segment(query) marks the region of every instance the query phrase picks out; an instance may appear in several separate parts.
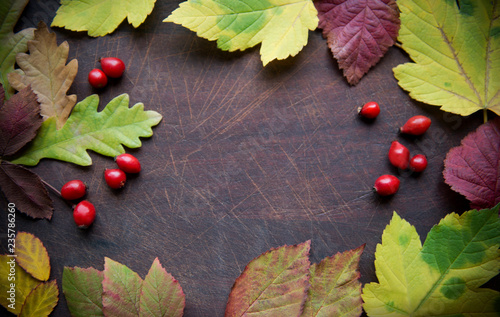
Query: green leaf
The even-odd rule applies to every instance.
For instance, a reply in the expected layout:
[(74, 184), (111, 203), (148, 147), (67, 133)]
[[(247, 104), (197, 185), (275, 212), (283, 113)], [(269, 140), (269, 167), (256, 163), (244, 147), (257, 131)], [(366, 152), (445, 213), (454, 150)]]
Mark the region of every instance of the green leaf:
[(59, 292), (57, 285), (56, 280), (52, 280), (52, 281), (44, 283), (39, 284), (27, 297), (22, 307), (19, 317), (46, 317), (50, 315), (56, 305), (57, 305)]
[(76, 267), (72, 268), (64, 267), (62, 281), (62, 288), (72, 317), (104, 316), (102, 309), (102, 295), (103, 291), (102, 282), (104, 277), (103, 272), (97, 270), (93, 268), (84, 269)]
[(143, 317), (149, 316), (153, 317), (158, 316), (179, 317), (183, 316), (183, 314), (185, 303), (185, 296), (177, 280), (162, 267), (157, 257), (156, 258), (143, 282), (143, 284), (140, 299), (140, 316)]
[(29, 0), (2, 0), (0, 3), (0, 84), (5, 88), (5, 96), (7, 99), (14, 93), (14, 89), (10, 86), (6, 75), (14, 70), (16, 54), (27, 50), (27, 42), (33, 38), (33, 28), (25, 29), (15, 34), (13, 32), (14, 27), (22, 13)]
[(48, 281), (50, 274), (50, 260), (46, 249), (40, 239), (34, 236), (33, 234), (25, 232), (18, 232), (16, 236), (16, 248), (15, 250), (17, 263), (35, 278), (41, 281)]
[(390, 223), (386, 228), (382, 236), (382, 244), (377, 245), (375, 256), (376, 273), (379, 283), (371, 283), (364, 286), (362, 297), (365, 303), (363, 307), (369, 316), (498, 316), (500, 306), (500, 292), (479, 287), (498, 273), (500, 265), (500, 222), (498, 215), (500, 204), (494, 208), (468, 211), (461, 215), (451, 213), (434, 226), (429, 233), (422, 248), (416, 229), (395, 213)]
[(136, 28), (142, 23), (153, 10), (156, 0), (62, 0), (61, 5), (54, 18), (51, 26), (62, 27), (74, 31), (88, 31), (88, 36), (103, 36), (114, 31), (125, 19)]
[(229, 51), (244, 50), (262, 42), (260, 53), (264, 65), (275, 59), (284, 59), (290, 56), (295, 56), (307, 43), (309, 30), (315, 30), (318, 24), (317, 11), (312, 0), (263, 0), (259, 1), (247, 0), (189, 0), (181, 4), (164, 22), (173, 22), (196, 32), (198, 36), (212, 41), (217, 39), (217, 45), (220, 49)]
[(401, 87), (409, 92), (411, 97), (419, 101), (432, 105), (440, 106), (442, 110), (466, 116), (479, 110), (488, 109), (500, 115), (500, 2), (488, 0), (444, 0), (438, 1), (416, 0), (397, 0), (400, 9), (401, 27), (398, 38), (403, 48), (415, 62), (400, 65), (394, 69), (394, 73)]
[(86, 150), (91, 150), (100, 154), (113, 157), (125, 152), (123, 145), (130, 148), (137, 148), (141, 146), (140, 137), (150, 137), (153, 133), (151, 127), (157, 125), (161, 120), (161, 115), (154, 111), (144, 111), (144, 105), (140, 102), (129, 108), (129, 98), (128, 94), (123, 94), (110, 101), (106, 107), (101, 112), (97, 112), (99, 97), (95, 95), (90, 96), (77, 104), (63, 127), (57, 131), (55, 118), (48, 118), (42, 125), (36, 137), (12, 162), (16, 164), (22, 164), (32, 166), (36, 165), (43, 158), (50, 158), (65, 161), (84, 166), (91, 165), (92, 161)]

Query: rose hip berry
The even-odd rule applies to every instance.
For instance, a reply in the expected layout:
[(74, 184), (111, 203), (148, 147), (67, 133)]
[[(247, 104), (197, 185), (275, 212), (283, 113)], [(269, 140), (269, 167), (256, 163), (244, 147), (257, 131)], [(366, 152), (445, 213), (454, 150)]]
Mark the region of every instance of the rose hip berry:
[(398, 178), (392, 175), (390, 175), (386, 174), (381, 176), (375, 181), (374, 188), (377, 193), (382, 196), (387, 196), (395, 194), (398, 190), (400, 185), (400, 182)]
[(80, 228), (86, 228), (90, 226), (94, 221), (95, 220), (96, 212), (95, 208), (93, 204), (86, 200), (83, 200), (74, 207), (73, 214), (73, 218), (75, 222), (76, 225)]
[(102, 58), (100, 59), (101, 67), (104, 73), (108, 76), (112, 78), (117, 78), (121, 77), (125, 70), (125, 66), (124, 62), (120, 59), (115, 57), (105, 57), (107, 58)]
[(116, 189), (122, 188), (125, 184), (126, 180), (126, 175), (123, 170), (117, 169), (106, 169), (104, 173), (105, 180), (109, 187)]
[(400, 132), (403, 133), (413, 135), (421, 135), (426, 132), (429, 127), (431, 124), (431, 119), (425, 116), (421, 115), (416, 115), (418, 116), (414, 116), (407, 120), (407, 122), (400, 128)]
[(411, 170), (415, 172), (421, 172), (425, 170), (427, 166), (428, 163), (425, 155), (421, 154), (417, 154), (411, 158), (409, 165)]
[(410, 154), (409, 150), (403, 145), (397, 141), (393, 141), (389, 150), (388, 155), (389, 160), (391, 164), (398, 168), (402, 169), (406, 169), (409, 166)]
[(115, 159), (115, 161), (120, 169), (125, 172), (128, 173), (139, 173), (141, 170), (141, 165), (138, 159), (132, 155), (130, 154), (125, 153), (118, 155)]
[(104, 72), (99, 69), (94, 69), (90, 71), (88, 76), (88, 80), (91, 86), (98, 89), (106, 86), (108, 81), (107, 77)]
[(80, 180), (71, 180), (64, 184), (61, 189), (61, 195), (63, 199), (70, 200), (76, 200), (82, 198), (86, 193), (87, 188), (85, 184)]
[(372, 102), (368, 102), (365, 104), (360, 108), (358, 108), (358, 114), (363, 117), (369, 119), (374, 119), (378, 116), (380, 112), (380, 108), (378, 103), (376, 102), (370, 101)]

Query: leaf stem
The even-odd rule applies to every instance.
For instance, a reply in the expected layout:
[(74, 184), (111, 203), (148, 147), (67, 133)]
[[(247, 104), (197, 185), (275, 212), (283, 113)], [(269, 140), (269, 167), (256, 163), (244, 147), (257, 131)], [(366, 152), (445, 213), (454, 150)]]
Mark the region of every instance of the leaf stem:
[(488, 120), (487, 109), (483, 109), (483, 120), (485, 124)]
[(44, 185), (50, 189), (61, 197), (62, 197), (61, 192), (41, 178), (40, 179)]

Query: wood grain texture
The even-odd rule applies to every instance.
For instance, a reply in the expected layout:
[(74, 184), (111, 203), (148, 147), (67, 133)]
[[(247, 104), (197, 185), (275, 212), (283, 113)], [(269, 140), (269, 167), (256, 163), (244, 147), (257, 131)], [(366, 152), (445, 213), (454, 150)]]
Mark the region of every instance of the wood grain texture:
[[(102, 38), (90, 38), (84, 34), (53, 28), (60, 42), (67, 40), (70, 46), (69, 59), (78, 58), (79, 70), (69, 94), (77, 94), (79, 102), (92, 93), (99, 93), (102, 107), (119, 94), (129, 93), (131, 105), (143, 101), (146, 110), (156, 110), (164, 117), (140, 149), (128, 151), (139, 158), (143, 169), (139, 175), (131, 177), (122, 191), (108, 189), (103, 177), (104, 168), (115, 167), (113, 159), (91, 153), (94, 164), (85, 168), (58, 161), (44, 160), (32, 170), (58, 189), (69, 179), (79, 178), (89, 185), (88, 199), (95, 203), (98, 215), (95, 224), (87, 231), (78, 230), (72, 221), (71, 206), (54, 196), (55, 212), (51, 221), (34, 221), (18, 213), (16, 217), (17, 230), (31, 232), (42, 240), (51, 258), (52, 276), (60, 282), (64, 266), (94, 267), (102, 271), (105, 256), (126, 265), (143, 277), (157, 256), (164, 268), (178, 280), (186, 295), (185, 317), (223, 316), (231, 286), (249, 261), (271, 248), (312, 240), (311, 261), (315, 263), (328, 256), (367, 244), (360, 261), (361, 283), (375, 281), (374, 264), (375, 248), (394, 211), (415, 225), (423, 240), (431, 227), (448, 213), (469, 210), (468, 202), (445, 184), (442, 177), (443, 161), (448, 150), (483, 122), (480, 114), (464, 118), (447, 114), (414, 101), (397, 85), (391, 68), (410, 60), (400, 49), (394, 48), (353, 88), (344, 79), (319, 31), (311, 32), (308, 45), (296, 57), (262, 66), (257, 48), (243, 52), (227, 53), (216, 48), (215, 43), (199, 38), (192, 32), (175, 24), (162, 22), (181, 1), (158, 1), (152, 13), (138, 29), (122, 23), (115, 33)], [(395, 138), (405, 144), (413, 154), (422, 153), (428, 157), (429, 167), (420, 175), (401, 172), (401, 190), (392, 198), (378, 198), (372, 191), (374, 180), (383, 173), (399, 173), (388, 164), (387, 151)], [(106, 90), (94, 91), (87, 82), (87, 74), (104, 56), (117, 56), (125, 62), (127, 69), (121, 80), (112, 80)], [(16, 28), (36, 26), (40, 19), (50, 24), (58, 7), (58, 1), (31, 0)], [(398, 135), (397, 130), (410, 117), (418, 114), (430, 116), (434, 122), (424, 136), (411, 138)], [(379, 102), (383, 111), (373, 123), (366, 122), (357, 117), (357, 107), (371, 100)], [(62, 297), (52, 316), (68, 316), (66, 301)], [(0, 232), (6, 232), (7, 217), (1, 216)], [(0, 240), (3, 249), (7, 244), (3, 233)], [(2, 209), (6, 209), (6, 201), (1, 198)], [(497, 278), (492, 287), (500, 289)]]

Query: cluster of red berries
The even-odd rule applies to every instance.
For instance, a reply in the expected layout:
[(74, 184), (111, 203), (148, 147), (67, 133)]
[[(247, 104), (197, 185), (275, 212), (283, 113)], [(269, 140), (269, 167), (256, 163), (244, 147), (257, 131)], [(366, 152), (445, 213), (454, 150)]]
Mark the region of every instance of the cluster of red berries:
[(103, 88), (107, 85), (108, 81), (108, 77), (113, 78), (120, 78), (123, 74), (125, 70), (125, 66), (124, 62), (120, 59), (115, 57), (106, 57), (100, 59), (100, 62), (102, 70), (97, 68), (91, 70), (88, 76), (88, 80), (91, 86), (97, 89)]
[[(388, 154), (389, 161), (394, 166), (402, 170), (409, 168), (414, 172), (421, 172), (425, 170), (427, 166), (427, 159), (425, 155), (421, 154), (417, 154), (410, 159), (410, 152), (406, 146), (405, 146), (396, 140), (391, 143)], [(400, 128), (400, 132), (404, 134), (408, 134), (416, 136), (421, 135), (426, 132), (431, 124), (431, 119), (425, 116), (418, 115), (412, 117)], [(377, 193), (382, 196), (387, 196), (395, 194), (399, 190), (400, 181), (395, 175), (386, 174), (377, 178), (374, 185), (374, 188)], [(380, 108), (377, 102), (368, 102), (358, 110), (359, 115), (368, 119), (374, 119), (380, 114)]]
[[(126, 153), (116, 156), (115, 161), (119, 167), (116, 169), (106, 169), (104, 173), (105, 180), (109, 187), (116, 189), (122, 188), (125, 184), (126, 180), (126, 173), (139, 173), (141, 169), (140, 161), (132, 155)], [(83, 200), (74, 206), (73, 211), (73, 218), (76, 225), (80, 228), (87, 228), (94, 222), (96, 215), (96, 210), (94, 205), (88, 200)], [(88, 189), (84, 182), (80, 180), (71, 180), (62, 186), (60, 193), (62, 198), (71, 201), (75, 201), (83, 198), (86, 194)]]

